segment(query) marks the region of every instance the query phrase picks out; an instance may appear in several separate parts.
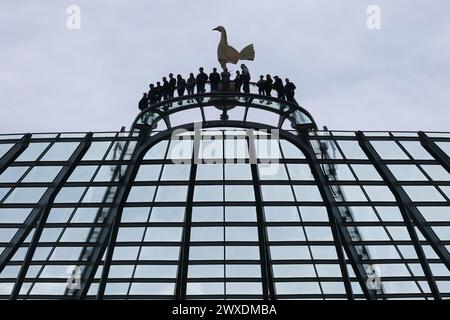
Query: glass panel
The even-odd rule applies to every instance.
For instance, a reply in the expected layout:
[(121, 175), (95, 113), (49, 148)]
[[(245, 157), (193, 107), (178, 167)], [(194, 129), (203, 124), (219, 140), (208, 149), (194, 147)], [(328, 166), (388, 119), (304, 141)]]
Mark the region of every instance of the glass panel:
[(31, 211), (31, 208), (16, 208), (18, 209), (12, 208), (0, 208), (0, 223), (23, 223), (28, 216)]
[(141, 165), (135, 179), (135, 181), (153, 181), (158, 180), (160, 175), (162, 165)]
[(404, 181), (426, 181), (428, 180), (425, 176), (418, 168), (416, 165), (388, 165), (389, 170), (391, 171), (397, 180)]
[(169, 180), (173, 181), (178, 180), (187, 180), (189, 179), (190, 171), (190, 165), (182, 164), (165, 164), (164, 167), (162, 175), (161, 180)]
[(55, 199), (54, 203), (62, 203), (66, 202), (73, 203), (77, 203), (80, 199), (82, 195), (85, 190), (85, 187), (62, 187)]
[(292, 191), (290, 186), (282, 185), (263, 185), (261, 187), (263, 199), (265, 201), (294, 201)]
[(19, 182), (18, 181), (28, 169), (28, 167), (8, 167), (0, 176), (0, 182), (11, 183)]
[(254, 207), (225, 207), (225, 220), (231, 222), (257, 221), (256, 220), (256, 208)]
[(407, 193), (413, 202), (414, 201), (445, 201), (445, 200), (435, 187), (431, 186), (403, 186), (404, 189)]
[(364, 188), (368, 195), (370, 200), (375, 201), (395, 201), (395, 197), (394, 196), (388, 187), (384, 186), (364, 186)]
[(253, 201), (255, 200), (253, 186), (241, 185), (232, 185), (228, 186), (225, 186), (225, 200), (228, 201)]
[(221, 186), (195, 186), (194, 192), (194, 196), (193, 200), (196, 201), (223, 201), (223, 187)]
[(14, 144), (0, 144), (0, 158), (4, 156), (11, 148)]
[(286, 140), (280, 140), (280, 142), (282, 149), (284, 158), (289, 159), (305, 159), (305, 157), (303, 153), (300, 149), (290, 142)]
[(55, 142), (50, 149), (46, 152), (41, 160), (44, 161), (67, 161), (73, 153), (79, 144), (79, 142)]
[(257, 228), (255, 227), (226, 227), (225, 230), (225, 240), (228, 241), (258, 241), (258, 235)]
[(315, 179), (314, 178), (310, 169), (309, 165), (305, 164), (287, 164), (288, 169), (289, 171), (290, 179), (293, 180), (311, 181)]
[(158, 189), (156, 197), (156, 201), (166, 202), (171, 201), (186, 201), (187, 197), (187, 193), (188, 187), (186, 186), (160, 186)]
[(154, 207), (151, 212), (150, 218), (150, 222), (182, 222), (184, 221), (184, 217), (185, 209), (184, 207)]
[(348, 165), (344, 164), (332, 164), (331, 167), (332, 170), (330, 170), (332, 175), (336, 176), (336, 180), (348, 180), (353, 181), (356, 179), (355, 178), (353, 174), (350, 170)]
[(360, 165), (355, 164), (351, 165), (353, 170), (354, 170), (359, 180), (360, 180), (381, 181), (382, 179), (373, 165)]
[(223, 165), (221, 164), (198, 164), (197, 169), (196, 176), (196, 180), (223, 180)]
[(155, 187), (153, 186), (133, 186), (130, 191), (128, 198), (127, 197), (127, 202), (149, 202), (153, 201), (154, 191), (155, 193)]
[(30, 143), (28, 147), (24, 151), (16, 160), (17, 161), (35, 161), (42, 153), (47, 147), (50, 143)]
[(294, 187), (294, 191), (298, 202), (299, 201), (322, 201), (322, 198), (320, 194), (319, 189), (315, 186), (309, 185), (307, 186), (303, 186), (297, 185), (295, 186)]
[(436, 145), (444, 151), (447, 155), (448, 156), (450, 156), (450, 142), (436, 142)]
[(104, 157), (106, 152), (111, 144), (111, 142), (109, 141), (94, 141), (96, 142), (92, 142), (90, 147), (84, 156), (83, 155), (82, 161), (93, 160), (102, 160)]
[(13, 191), (4, 202), (5, 203), (37, 203), (43, 195), (47, 189), (48, 188), (36, 188), (32, 187), (34, 188), (15, 188)]
[(433, 158), (421, 145), (419, 141), (402, 141), (401, 143), (402, 145), (412, 157), (413, 159), (420, 160), (433, 160)]
[(32, 168), (32, 169), (26, 176), (23, 181), (24, 182), (51, 182), (56, 178), (57, 174), (61, 171), (62, 167), (60, 166), (36, 166)]
[(376, 151), (380, 156), (383, 159), (409, 159), (408, 157), (394, 141), (370, 141), (370, 142)]
[(195, 222), (214, 222), (223, 221), (223, 208), (221, 207), (195, 207), (195, 205), (192, 209), (192, 221)]
[(423, 165), (421, 166), (431, 178), (432, 180), (437, 181), (450, 181), (450, 173), (443, 168), (442, 166), (438, 165)]
[(97, 166), (84, 166), (78, 165), (75, 169), (71, 175), (68, 180), (70, 182), (85, 182), (90, 181), (97, 168)]
[(357, 141), (343, 140), (339, 140), (338, 143), (347, 159), (367, 159), (366, 155), (360, 147)]
[(225, 164), (225, 179), (228, 180), (252, 180), (252, 178), (250, 164)]
[(298, 208), (289, 206), (290, 207), (270, 207), (266, 206), (264, 208), (266, 220), (267, 222), (296, 221), (300, 222), (300, 217), (297, 209)]

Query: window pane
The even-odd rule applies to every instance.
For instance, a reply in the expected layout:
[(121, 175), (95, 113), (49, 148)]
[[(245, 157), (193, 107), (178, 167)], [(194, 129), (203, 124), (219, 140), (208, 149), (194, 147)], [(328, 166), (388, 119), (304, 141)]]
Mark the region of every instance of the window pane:
[(353, 164), (352, 167), (356, 174), (359, 180), (371, 180), (378, 181), (382, 180), (381, 176), (378, 173), (373, 165), (361, 165)]
[(47, 188), (22, 188), (18, 187), (13, 190), (13, 191), (4, 202), (7, 203), (37, 203), (43, 195)]
[(52, 147), (45, 154), (42, 159), (42, 161), (67, 161), (73, 153), (79, 144), (79, 142), (57, 142), (52, 145)]
[(135, 179), (137, 181), (154, 181), (159, 179), (160, 171), (161, 173), (161, 165), (141, 165)]
[(50, 143), (30, 143), (26, 150), (15, 160), (18, 161), (33, 161), (37, 159), (49, 144)]
[(428, 180), (425, 176), (418, 168), (416, 165), (388, 165), (389, 170), (391, 171), (397, 180), (404, 181), (426, 181)]
[(8, 167), (0, 176), (0, 182), (5, 182), (14, 183), (18, 181), (23, 175), (28, 168), (29, 167)]
[(23, 181), (24, 182), (52, 182), (56, 177), (62, 168), (61, 166), (35, 166), (37, 167), (33, 167), (31, 171), (27, 174)]
[(360, 147), (357, 141), (353, 141), (341, 140), (338, 143), (347, 159), (367, 159), (366, 155)]
[(413, 202), (414, 201), (445, 201), (445, 200), (435, 187), (431, 186), (403, 186), (404, 189), (407, 193)]
[(382, 159), (409, 159), (408, 157), (394, 141), (372, 141), (370, 142)]

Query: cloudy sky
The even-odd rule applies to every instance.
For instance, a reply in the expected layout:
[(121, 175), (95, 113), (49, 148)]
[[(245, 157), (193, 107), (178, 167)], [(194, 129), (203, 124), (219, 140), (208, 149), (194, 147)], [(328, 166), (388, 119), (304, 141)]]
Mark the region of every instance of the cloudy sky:
[[(0, 0), (0, 124), (2, 133), (68, 131), (111, 131), (130, 126), (137, 113), (137, 102), (148, 85), (171, 72), (185, 75), (201, 66), (208, 70), (217, 65), (216, 50), (220, 35), (211, 28), (221, 25), (227, 27), (229, 43), (239, 49), (252, 42), (256, 51), (255, 61), (248, 64), (254, 80), (260, 74), (270, 73), (289, 77), (297, 86), (296, 96), (300, 103), (311, 112), (319, 126), (326, 125), (331, 129), (406, 130), (450, 131), (450, 2), (446, 0), (370, 0), (263, 0), (192, 1), (178, 0), (71, 0)], [(369, 30), (366, 26), (368, 5), (378, 5), (381, 10), (381, 30)], [(81, 11), (81, 30), (69, 30), (66, 25), (68, 5), (78, 5)]]

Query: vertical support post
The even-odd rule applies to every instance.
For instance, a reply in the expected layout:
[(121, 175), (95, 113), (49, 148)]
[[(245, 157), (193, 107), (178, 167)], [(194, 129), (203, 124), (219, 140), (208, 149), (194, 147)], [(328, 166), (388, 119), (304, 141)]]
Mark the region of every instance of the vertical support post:
[[(360, 146), (368, 158), (372, 163), (386, 184), (393, 194), (395, 198), (403, 218), (406, 227), (427, 280), (429, 286), (434, 298), (437, 299), (442, 299), (428, 263), (425, 254), (421, 245), (413, 224), (414, 219), (410, 213), (411, 201), (409, 197), (406, 193), (396, 182), (396, 180), (385, 164), (383, 164), (381, 158), (365, 136), (362, 131), (358, 131), (356, 135)], [(420, 225), (418, 225), (418, 226), (420, 230)]]
[(194, 131), (193, 152), (191, 160), (191, 164), (189, 178), (189, 183), (187, 195), (185, 214), (185, 219), (182, 238), (182, 244), (180, 257), (180, 261), (177, 274), (177, 280), (175, 294), (176, 299), (181, 300), (186, 299), (187, 284), (189, 261), (189, 257), (191, 233), (193, 203), (193, 201), (196, 177), (199, 149), (201, 139), (202, 139), (200, 130), (195, 127)]
[(261, 266), (263, 297), (264, 300), (275, 300), (276, 298), (272, 268), (270, 262), (270, 256), (267, 231), (263, 205), (262, 204), (262, 195), (259, 172), (258, 173), (255, 139), (253, 128), (246, 131), (248, 136), (249, 158), (250, 162), (253, 186), (255, 196), (257, 219), (257, 224)]

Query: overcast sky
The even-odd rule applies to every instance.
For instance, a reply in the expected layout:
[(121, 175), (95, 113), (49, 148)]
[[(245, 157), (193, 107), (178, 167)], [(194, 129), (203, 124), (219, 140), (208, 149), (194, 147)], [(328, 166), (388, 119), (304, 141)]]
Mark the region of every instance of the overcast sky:
[[(210, 30), (218, 25), (226, 26), (229, 43), (239, 50), (251, 42), (255, 45), (256, 61), (248, 63), (253, 78), (268, 73), (290, 78), (297, 86), (296, 96), (302, 106), (309, 110), (319, 126), (327, 125), (329, 129), (362, 130), (409, 130), (450, 131), (450, 2), (446, 0), (425, 1), (421, 0), (288, 0), (277, 1), (257, 0), (196, 1), (154, 0), (150, 1), (126, 0), (19, 0), (0, 0), (0, 117), (1, 133), (69, 131), (116, 131), (122, 126), (129, 127), (137, 114), (137, 102), (148, 85), (171, 72), (185, 75), (203, 65), (207, 71), (218, 65), (216, 52), (220, 34)], [(381, 30), (369, 30), (366, 25), (367, 15), (366, 10), (369, 5), (378, 5), (381, 9)], [(81, 30), (69, 30), (66, 26), (68, 5), (78, 5), (81, 10)]]

